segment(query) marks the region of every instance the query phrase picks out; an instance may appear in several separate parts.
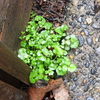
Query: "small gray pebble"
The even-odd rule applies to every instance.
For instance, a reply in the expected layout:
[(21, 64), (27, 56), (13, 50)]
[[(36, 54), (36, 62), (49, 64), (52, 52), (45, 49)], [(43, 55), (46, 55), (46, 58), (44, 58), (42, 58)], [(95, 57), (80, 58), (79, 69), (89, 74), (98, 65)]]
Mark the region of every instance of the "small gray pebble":
[(92, 12), (90, 14), (91, 16), (95, 16), (96, 13)]
[(76, 100), (80, 100), (77, 98), (73, 99)]
[(88, 3), (84, 0), (81, 2), (84, 4)]
[(86, 83), (84, 87), (84, 92), (87, 92), (89, 88), (90, 83)]
[(94, 79), (89, 79), (90, 84)]
[(98, 38), (98, 42), (100, 42), (100, 35)]
[(81, 15), (80, 16), (80, 17), (84, 17), (84, 14), (83, 14)]
[(94, 63), (95, 69), (98, 69), (98, 64), (96, 63)]
[(83, 29), (84, 28), (87, 28), (87, 25), (86, 24), (82, 24)]
[(94, 6), (92, 6), (92, 10), (94, 11)]
[(90, 64), (88, 60), (86, 60), (85, 67), (88, 68)]
[(71, 89), (73, 91), (76, 87), (78, 85), (73, 85)]
[(89, 35), (93, 35), (95, 33), (91, 32), (90, 31)]
[(77, 19), (78, 15), (77, 14), (73, 14), (72, 16), (72, 20)]
[(91, 69), (91, 73), (93, 76), (96, 72), (96, 69), (94, 68)]
[(84, 30), (85, 35), (88, 36), (89, 34), (88, 30)]
[(100, 14), (98, 14), (95, 18), (96, 21), (98, 21), (100, 17)]
[(77, 81), (78, 79), (79, 78), (75, 77), (74, 76), (73, 81)]
[(78, 4), (78, 6), (83, 6), (83, 4)]
[(86, 14), (89, 15), (90, 15), (91, 11), (87, 11)]
[(70, 24), (73, 28), (76, 27), (77, 24), (73, 22), (69, 22), (69, 26)]
[(91, 38), (87, 38), (86, 40), (88, 45), (91, 46), (92, 46), (93, 41), (92, 40)]
[(95, 79), (91, 82), (93, 86), (94, 84), (95, 86), (96, 80)]
[(99, 74), (97, 73), (95, 73), (95, 75), (97, 78)]
[(90, 80), (91, 75), (89, 72), (88, 77)]
[(94, 56), (95, 55), (90, 53), (88, 54), (89, 56), (89, 61), (91, 62)]
[(86, 58), (86, 55), (82, 55), (81, 58), (83, 60), (87, 59)]
[(88, 6), (88, 9), (91, 9), (92, 7), (93, 6)]
[(76, 23), (72, 23), (72, 26), (73, 28), (76, 27), (77, 24)]
[(84, 42), (84, 40), (83, 36), (80, 35), (78, 36), (79, 44), (80, 47), (83, 46)]
[(77, 21), (81, 23), (82, 21), (83, 23), (83, 21), (82, 17), (79, 17)]
[(100, 54), (100, 48), (99, 46), (96, 50), (96, 53), (99, 54)]
[(96, 29), (100, 29), (100, 22), (96, 22), (92, 24), (92, 27)]
[(85, 100), (95, 100), (93, 98), (89, 97)]

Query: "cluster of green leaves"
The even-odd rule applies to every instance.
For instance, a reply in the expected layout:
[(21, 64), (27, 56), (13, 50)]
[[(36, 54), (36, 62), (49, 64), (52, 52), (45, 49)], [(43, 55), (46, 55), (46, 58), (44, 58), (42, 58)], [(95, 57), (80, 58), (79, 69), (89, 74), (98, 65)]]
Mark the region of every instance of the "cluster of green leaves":
[[(76, 66), (70, 62), (70, 60), (67, 56), (67, 51), (71, 49), (71, 48), (75, 48), (78, 47), (78, 42), (77, 38), (73, 35), (67, 36), (65, 32), (68, 28), (66, 25), (62, 25), (58, 27), (54, 28), (53, 29), (53, 25), (45, 20), (42, 16), (37, 16), (36, 14), (32, 13), (31, 16), (31, 21), (28, 22), (28, 26), (26, 27), (26, 31), (24, 32), (22, 32), (22, 36), (20, 36), (21, 41), (22, 40), (20, 44), (21, 44), (21, 47), (18, 52), (18, 57), (22, 59), (25, 63), (29, 65), (32, 70), (29, 77), (30, 83), (34, 83), (39, 80), (43, 79), (47, 81), (51, 78), (54, 78), (56, 74), (57, 75), (65, 75), (67, 71), (74, 72), (76, 68)], [(62, 37), (65, 37), (63, 40)]]

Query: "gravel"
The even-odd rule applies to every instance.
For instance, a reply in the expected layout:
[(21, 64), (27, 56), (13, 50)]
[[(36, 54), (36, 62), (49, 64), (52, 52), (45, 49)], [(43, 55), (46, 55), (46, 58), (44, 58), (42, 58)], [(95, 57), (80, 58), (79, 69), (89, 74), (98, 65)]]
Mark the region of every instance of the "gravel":
[(69, 52), (69, 55), (74, 55), (74, 60), (73, 58), (72, 62), (77, 65), (77, 70), (73, 73), (67, 73), (64, 77), (66, 87), (69, 91), (70, 99), (73, 100), (100, 100), (100, 12), (99, 10), (96, 14), (94, 11), (94, 6), (93, 8), (94, 2), (94, 0), (71, 0), (71, 2), (67, 3), (67, 5), (70, 10), (69, 9), (66, 13), (67, 17), (64, 23), (69, 23), (68, 26), (69, 27), (68, 34), (74, 34), (77, 36), (79, 43), (79, 47), (71, 52)]

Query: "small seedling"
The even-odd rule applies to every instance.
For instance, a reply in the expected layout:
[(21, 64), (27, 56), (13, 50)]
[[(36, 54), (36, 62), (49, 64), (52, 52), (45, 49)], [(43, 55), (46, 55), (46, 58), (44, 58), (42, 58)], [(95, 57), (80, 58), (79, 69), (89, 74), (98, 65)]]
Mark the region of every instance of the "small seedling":
[[(61, 76), (65, 75), (67, 71), (72, 72), (73, 72), (76, 70), (76, 66), (73, 64), (72, 64), (70, 60), (67, 56), (67, 51), (73, 48), (77, 48), (78, 46), (78, 42), (77, 38), (73, 35), (67, 36), (68, 35), (64, 32), (69, 29), (68, 28), (66, 25), (62, 25), (58, 27), (55, 28), (54, 29), (52, 24), (48, 22), (46, 22), (46, 18), (45, 20), (42, 16), (37, 16), (36, 14), (32, 13), (31, 14), (31, 21), (28, 22), (28, 26), (26, 27), (26, 31), (24, 32), (22, 32), (22, 36), (20, 36), (21, 41), (20, 46), (21, 44), (21, 47), (18, 52), (18, 57), (21, 59), (32, 68), (32, 70), (29, 77), (30, 83), (35, 83), (36, 81), (44, 79), (46, 81), (47, 81), (51, 78), (55, 78), (56, 76), (54, 75), (61, 75)], [(62, 37), (65, 37), (63, 40)]]

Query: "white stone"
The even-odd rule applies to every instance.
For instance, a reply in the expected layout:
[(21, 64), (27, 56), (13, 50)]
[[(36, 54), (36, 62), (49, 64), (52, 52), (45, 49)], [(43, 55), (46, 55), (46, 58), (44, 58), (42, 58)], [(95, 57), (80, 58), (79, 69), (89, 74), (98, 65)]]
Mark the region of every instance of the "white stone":
[(92, 18), (86, 18), (86, 20), (87, 24), (91, 24), (92, 22)]
[(79, 2), (79, 0), (73, 0), (72, 2), (74, 6), (77, 6)]
[(100, 48), (99, 46), (96, 50), (96, 53), (100, 54)]

